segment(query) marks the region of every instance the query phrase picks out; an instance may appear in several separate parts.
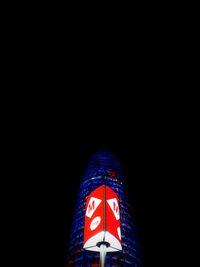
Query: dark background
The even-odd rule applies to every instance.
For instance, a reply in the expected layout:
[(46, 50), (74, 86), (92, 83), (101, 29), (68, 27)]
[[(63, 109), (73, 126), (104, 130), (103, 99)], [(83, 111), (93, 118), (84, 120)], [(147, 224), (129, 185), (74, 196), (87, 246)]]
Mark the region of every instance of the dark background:
[[(11, 114), (15, 123), (7, 122), (12, 125), (12, 129), (9, 141), (14, 149), (13, 159), (17, 162), (14, 176), (14, 185), (21, 189), (16, 191), (20, 199), (20, 205), (17, 205), (15, 218), (23, 218), (23, 223), (18, 223), (23, 231), (14, 231), (20, 235), (16, 240), (22, 240), (22, 232), (25, 240), (20, 248), (27, 263), (41, 264), (43, 266), (63, 266), (70, 230), (72, 223), (72, 218), (82, 176), (89, 159), (96, 150), (103, 148), (111, 150), (119, 159), (122, 164), (129, 191), (129, 197), (134, 209), (134, 215), (142, 250), (145, 266), (161, 266), (165, 263), (169, 266), (178, 252), (180, 236), (181, 222), (186, 216), (179, 215), (185, 206), (181, 202), (180, 194), (186, 194), (182, 188), (185, 183), (184, 178), (187, 168), (184, 157), (186, 152), (185, 136), (187, 132), (185, 122), (188, 118), (188, 114), (179, 103), (185, 104), (180, 95), (170, 94), (165, 90), (162, 94), (152, 90), (143, 91), (144, 87), (148, 88), (160, 85), (164, 88), (170, 81), (166, 76), (158, 79), (159, 72), (150, 75), (147, 71), (138, 69), (133, 75), (129, 68), (122, 72), (110, 73), (107, 68), (106, 73), (93, 71), (85, 75), (77, 75), (73, 70), (67, 74), (73, 73), (69, 85), (64, 94), (56, 95), (54, 90), (45, 94), (38, 93), (35, 98), (29, 97), (23, 106), (18, 104), (19, 112)], [(59, 80), (59, 75), (55, 76), (51, 72), (42, 80), (55, 88), (62, 88), (64, 82)], [(23, 207), (21, 215), (19, 215), (19, 207)], [(68, 95), (68, 88), (73, 92)], [(137, 77), (133, 81), (131, 77)]]
[[(6, 146), (4, 159), (8, 159), (7, 172), (14, 171), (6, 178), (9, 194), (5, 197), (5, 202), (10, 199), (11, 207), (6, 209), (11, 216), (9, 230), (13, 229), (17, 237), (11, 236), (8, 240), (12, 257), (13, 265), (24, 262), (26, 267), (32, 263), (36, 266), (63, 266), (65, 247), (68, 242), (73, 213), (81, 179), (88, 160), (97, 149), (102, 148), (110, 149), (119, 159), (123, 166), (134, 210), (136, 224), (141, 242), (145, 266), (171, 266), (174, 261), (173, 257), (177, 255), (181, 237), (185, 238), (186, 226), (183, 232), (179, 230), (186, 218), (190, 219), (188, 203), (181, 203), (184, 198), (188, 199), (188, 159), (186, 161), (187, 147), (192, 146), (190, 142), (194, 137), (188, 137), (193, 125), (192, 119), (196, 111), (190, 114), (192, 102), (188, 97), (188, 91), (193, 80), (188, 74), (191, 63), (186, 63), (191, 54), (184, 53), (189, 49), (183, 46), (192, 39), (186, 37), (185, 30), (192, 29), (180, 19), (176, 25), (172, 22), (169, 28), (170, 16), (163, 17), (163, 13), (155, 8), (158, 18), (142, 6), (139, 12), (135, 9), (134, 15), (127, 16), (123, 25), (122, 20), (116, 25), (114, 19), (111, 26), (106, 25), (102, 28), (102, 17), (97, 28), (89, 18), (88, 26), (78, 22), (77, 29), (73, 29), (75, 18), (68, 23), (62, 21), (67, 15), (60, 16), (56, 26), (56, 20), (49, 26), (49, 20), (45, 20), (45, 27), (39, 26), (35, 30), (35, 18), (31, 20), (34, 26), (28, 25), (23, 18), (20, 26), (13, 22), (11, 28), (15, 33), (6, 32), (12, 37), (8, 42), (8, 51), (4, 68), (7, 72), (6, 83), (8, 88), (24, 88), (24, 91), (16, 90), (12, 93), (8, 90), (8, 98), (2, 113), (7, 125), (3, 129), (6, 133), (6, 141), (2, 139)], [(12, 255), (18, 247), (19, 252), (16, 256)], [(145, 20), (147, 13), (151, 18)], [(172, 6), (175, 17), (177, 13)], [(122, 17), (117, 12), (116, 17)], [(181, 249), (179, 260), (183, 253)], [(182, 90), (186, 85), (187, 91)], [(134, 16), (138, 13), (139, 19)]]
[[(166, 44), (166, 36), (162, 28), (163, 36), (153, 33), (147, 24), (143, 30), (135, 29), (132, 34), (121, 27), (123, 49), (118, 42), (118, 29), (116, 33), (116, 39), (110, 43), (100, 38), (98, 32), (93, 43), (89, 43), (83, 31), (83, 39), (70, 38), (70, 47), (65, 43), (63, 33), (59, 35), (57, 49), (48, 49), (47, 41), (37, 49), (30, 49), (19, 75), (16, 71), (18, 65), (14, 66), (14, 83), (29, 89), (29, 94), (16, 92), (19, 102), (12, 95), (15, 106), (7, 123), (11, 126), (9, 141), (14, 149), (13, 159), (17, 162), (14, 177), (15, 183), (22, 193), (20, 205), (17, 205), (15, 218), (20, 218), (18, 207), (23, 207), (22, 212), (23, 223), (19, 223), (23, 231), (18, 231), (20, 237), (14, 240), (21, 240), (24, 231), (25, 240), (20, 248), (27, 264), (34, 262), (35, 266), (63, 266), (75, 204), (82, 176), (88, 161), (94, 152), (100, 148), (110, 149), (119, 159), (123, 167), (129, 190), (129, 197), (134, 209), (134, 215), (142, 250), (145, 266), (171, 266), (173, 256), (177, 254), (178, 241), (181, 224), (178, 219), (182, 204), (179, 197), (180, 192), (185, 193), (182, 189), (186, 166), (183, 162), (186, 148), (185, 142), (187, 131), (186, 120), (190, 120), (188, 113), (187, 93), (175, 91), (185, 79), (176, 62), (182, 64), (183, 58), (178, 46)], [(73, 31), (73, 35), (77, 35), (77, 31)], [(26, 68), (30, 63), (32, 68)], [(107, 36), (112, 39), (109, 32)], [(5, 113), (10, 112), (5, 108)], [(43, 87), (47, 90), (42, 92)]]

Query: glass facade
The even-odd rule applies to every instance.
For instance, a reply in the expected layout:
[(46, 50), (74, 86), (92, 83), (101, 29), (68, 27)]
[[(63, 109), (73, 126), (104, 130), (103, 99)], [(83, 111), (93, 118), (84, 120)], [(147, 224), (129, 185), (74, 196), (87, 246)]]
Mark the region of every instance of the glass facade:
[(93, 266), (99, 266), (99, 253), (86, 250), (83, 249), (83, 244), (84, 222), (86, 203), (87, 198), (92, 191), (103, 184), (108, 185), (118, 195), (120, 207), (121, 228), (122, 244), (122, 251), (107, 253), (106, 260), (106, 266), (113, 267), (122, 266), (141, 267), (142, 263), (140, 251), (136, 235), (136, 230), (131, 217), (131, 208), (128, 203), (127, 200), (125, 184), (125, 180), (123, 176), (122, 169), (118, 160), (113, 154), (108, 151), (98, 151), (92, 158), (90, 161), (83, 177), (81, 186), (75, 209), (74, 217), (72, 224), (71, 235), (68, 250), (68, 254), (66, 266), (73, 266), (77, 267), (86, 266), (88, 267)]

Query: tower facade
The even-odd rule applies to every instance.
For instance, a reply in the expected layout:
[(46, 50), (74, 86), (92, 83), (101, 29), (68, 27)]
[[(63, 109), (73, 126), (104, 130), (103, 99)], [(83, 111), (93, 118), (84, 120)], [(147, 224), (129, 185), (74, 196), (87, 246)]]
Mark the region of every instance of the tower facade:
[(141, 267), (142, 265), (140, 250), (136, 235), (136, 230), (131, 217), (131, 208), (128, 202), (126, 192), (126, 181), (124, 177), (120, 163), (114, 155), (108, 151), (103, 151), (96, 152), (91, 159), (87, 167), (81, 183), (72, 224), (71, 235), (68, 250), (68, 256), (66, 266), (71, 266), (79, 267), (83, 266), (87, 267), (94, 266), (92, 267), (99, 266), (99, 253), (83, 249), (84, 220), (85, 216), (86, 202), (88, 197), (92, 191), (102, 185), (107, 185), (116, 193), (119, 199), (120, 211), (121, 229), (122, 251), (107, 253), (106, 260), (106, 266), (113, 267), (122, 266)]

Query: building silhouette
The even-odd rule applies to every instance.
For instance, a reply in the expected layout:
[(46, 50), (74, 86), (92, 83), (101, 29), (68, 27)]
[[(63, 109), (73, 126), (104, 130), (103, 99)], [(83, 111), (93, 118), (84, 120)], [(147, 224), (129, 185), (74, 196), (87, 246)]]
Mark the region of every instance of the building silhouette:
[(120, 163), (116, 157), (111, 152), (104, 150), (100, 150), (95, 153), (89, 162), (82, 180), (73, 218), (68, 249), (68, 254), (66, 262), (66, 266), (73, 266), (77, 267), (86, 266), (99, 266), (99, 253), (86, 250), (83, 249), (83, 244), (84, 222), (86, 203), (87, 198), (92, 191), (101, 185), (105, 184), (115, 191), (119, 198), (121, 227), (122, 251), (112, 253), (114, 252), (107, 253), (106, 260), (106, 266), (113, 266), (111, 267), (124, 266), (139, 267), (143, 266), (141, 256), (140, 249), (137, 238), (136, 230), (131, 215), (131, 208), (128, 203), (126, 189), (126, 180), (123, 174)]

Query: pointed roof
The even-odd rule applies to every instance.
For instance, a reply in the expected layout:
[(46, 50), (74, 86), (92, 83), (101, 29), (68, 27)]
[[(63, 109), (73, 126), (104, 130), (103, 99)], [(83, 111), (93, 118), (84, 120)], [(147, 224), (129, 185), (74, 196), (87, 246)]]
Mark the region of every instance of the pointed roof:
[(98, 150), (92, 157), (89, 162), (85, 172), (84, 178), (87, 179), (91, 177), (98, 176), (115, 176), (119, 178), (121, 178), (123, 174), (122, 175), (122, 170), (121, 165), (119, 161), (115, 155), (110, 151), (109, 150), (101, 149), (102, 150)]

